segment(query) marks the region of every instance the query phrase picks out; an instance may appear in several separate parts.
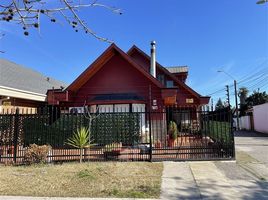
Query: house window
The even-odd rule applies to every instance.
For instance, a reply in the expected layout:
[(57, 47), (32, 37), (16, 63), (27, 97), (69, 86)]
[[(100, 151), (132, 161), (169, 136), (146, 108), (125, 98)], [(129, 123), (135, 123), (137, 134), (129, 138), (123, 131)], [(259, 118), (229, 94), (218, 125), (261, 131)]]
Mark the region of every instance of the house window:
[(118, 112), (116, 113), (121, 112), (129, 112), (130, 111), (129, 107), (130, 109), (130, 105), (128, 104), (115, 104), (114, 107), (114, 112)]
[(98, 109), (99, 113), (112, 113), (113, 111), (113, 105), (111, 104), (107, 104), (109, 105), (98, 105)]
[(98, 107), (98, 112), (101, 113), (112, 113), (116, 112), (114, 113), (125, 112), (129, 112), (130, 110), (130, 105), (128, 104), (109, 104), (105, 105), (97, 105), (97, 108), (96, 105), (90, 107), (95, 108), (93, 111), (97, 109)]
[(84, 113), (84, 107), (70, 107), (69, 109), (69, 113), (74, 114)]
[(174, 82), (172, 81), (166, 81), (166, 86), (167, 88), (171, 88), (174, 87)]
[(145, 112), (145, 104), (132, 104), (132, 112)]
[(164, 75), (163, 74), (159, 74), (158, 73), (157, 78), (159, 81), (160, 82), (164, 85), (165, 81), (164, 79)]

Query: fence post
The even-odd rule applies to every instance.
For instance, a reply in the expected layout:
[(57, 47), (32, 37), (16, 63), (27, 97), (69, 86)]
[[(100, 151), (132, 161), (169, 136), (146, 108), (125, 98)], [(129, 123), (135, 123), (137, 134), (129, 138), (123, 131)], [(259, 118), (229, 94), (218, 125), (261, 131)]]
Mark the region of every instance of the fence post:
[(152, 160), (152, 133), (151, 118), (151, 109), (149, 109), (149, 140), (150, 144), (149, 157), (150, 163)]
[(14, 163), (16, 163), (17, 155), (17, 145), (18, 141), (19, 129), (19, 108), (16, 108), (14, 125), (14, 150), (13, 159)]

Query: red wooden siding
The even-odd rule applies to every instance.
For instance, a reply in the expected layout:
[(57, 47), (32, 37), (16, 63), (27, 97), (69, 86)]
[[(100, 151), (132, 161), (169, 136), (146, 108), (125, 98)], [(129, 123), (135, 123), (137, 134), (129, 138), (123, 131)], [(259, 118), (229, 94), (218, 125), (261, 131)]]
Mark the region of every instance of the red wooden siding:
[[(150, 104), (156, 107), (162, 107), (164, 103), (164, 99), (170, 95), (176, 99), (176, 105), (183, 106), (206, 104), (210, 97), (203, 97), (194, 91), (186, 85), (174, 75), (169, 72), (159, 64), (157, 62), (156, 71), (157, 78), (160, 74), (164, 76), (164, 82), (160, 82), (150, 75), (150, 58), (140, 50), (134, 47), (126, 54), (114, 44), (113, 44), (98, 58), (69, 86), (64, 91), (56, 90), (48, 91), (48, 97), (47, 99), (49, 104), (58, 104), (71, 107), (75, 106), (79, 107), (85, 104), (118, 104), (139, 103), (143, 103), (147, 105), (146, 107), (148, 110)], [(142, 98), (132, 99), (108, 99), (102, 98), (101, 101), (95, 99), (100, 95), (114, 95), (116, 94), (133, 94)], [(167, 81), (173, 81), (174, 87), (168, 89), (165, 85)], [(172, 91), (172, 95), (169, 91), (168, 90)], [(153, 105), (156, 101), (156, 105)]]
[[(199, 99), (183, 87), (175, 82), (174, 81), (174, 86), (178, 88), (177, 93), (177, 104), (180, 105), (192, 105), (186, 103), (186, 99), (193, 99), (194, 101), (194, 103), (192, 104), (198, 105), (201, 103)], [(148, 59), (141, 53), (137, 51), (133, 51), (130, 55), (132, 59), (144, 68), (144, 69), (149, 70), (150, 66), (150, 63)], [(165, 82), (168, 81), (172, 81), (173, 79), (168, 76), (167, 75), (165, 71), (163, 70), (158, 66), (157, 65), (156, 72), (157, 77), (160, 74), (164, 75)]]
[[(149, 88), (151, 84), (151, 92), (153, 99), (157, 100), (158, 104), (162, 104), (161, 93), (161, 89), (157, 87), (148, 79), (132, 66), (118, 54), (117, 54), (106, 63), (104, 65), (97, 73), (80, 88), (74, 96), (73, 102), (75, 106), (79, 106), (83, 105), (85, 101), (89, 103), (93, 100), (96, 95), (101, 94), (105, 94), (134, 93), (144, 98), (145, 103), (149, 104)], [(110, 101), (106, 104), (112, 103)]]

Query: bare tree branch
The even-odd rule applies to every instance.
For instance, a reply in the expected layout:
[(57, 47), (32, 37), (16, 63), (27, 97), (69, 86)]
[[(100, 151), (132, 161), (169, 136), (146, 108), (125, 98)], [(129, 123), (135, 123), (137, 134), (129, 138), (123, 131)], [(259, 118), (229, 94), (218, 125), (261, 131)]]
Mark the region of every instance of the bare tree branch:
[[(80, 28), (86, 33), (91, 35), (99, 40), (111, 43), (112, 41), (106, 38), (100, 36), (87, 26), (85, 20), (81, 19), (79, 15), (80, 9), (84, 9), (92, 7), (101, 7), (110, 11), (117, 14), (122, 14), (120, 9), (116, 8), (100, 3), (96, 0), (91, 1), (89, 0), (58, 0), (53, 1), (52, 5), (48, 6), (48, 0), (8, 0), (0, 3), (0, 21), (10, 22), (14, 22), (18, 24), (23, 27), (25, 35), (29, 35), (28, 29), (33, 28), (37, 28), (40, 35), (40, 25), (41, 21), (40, 18), (42, 15), (50, 19), (51, 22), (57, 22), (59, 17), (62, 16), (67, 23), (74, 28), (77, 33)], [(82, 3), (86, 1), (88, 3)]]
[(90, 111), (88, 106), (86, 106), (86, 100), (84, 103), (83, 109), (84, 107), (83, 113), (84, 117), (88, 120), (88, 128), (91, 133), (91, 129), (93, 120), (94, 120), (100, 116), (99, 109), (98, 105), (96, 108), (95, 114), (96, 113), (94, 116), (91, 111), (91, 109)]

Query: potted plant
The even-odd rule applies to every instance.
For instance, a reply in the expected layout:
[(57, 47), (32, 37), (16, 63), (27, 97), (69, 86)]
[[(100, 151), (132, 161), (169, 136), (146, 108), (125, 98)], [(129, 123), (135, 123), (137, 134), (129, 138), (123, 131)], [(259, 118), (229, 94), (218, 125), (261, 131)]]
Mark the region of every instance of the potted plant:
[(174, 121), (170, 121), (169, 123), (168, 130), (168, 146), (170, 147), (174, 147), (175, 140), (177, 139), (178, 132), (177, 125)]
[(122, 148), (122, 144), (121, 142), (119, 143), (113, 143), (106, 145), (105, 146), (103, 151), (104, 157), (104, 158), (109, 159), (114, 159), (118, 158), (118, 157), (120, 154)]

